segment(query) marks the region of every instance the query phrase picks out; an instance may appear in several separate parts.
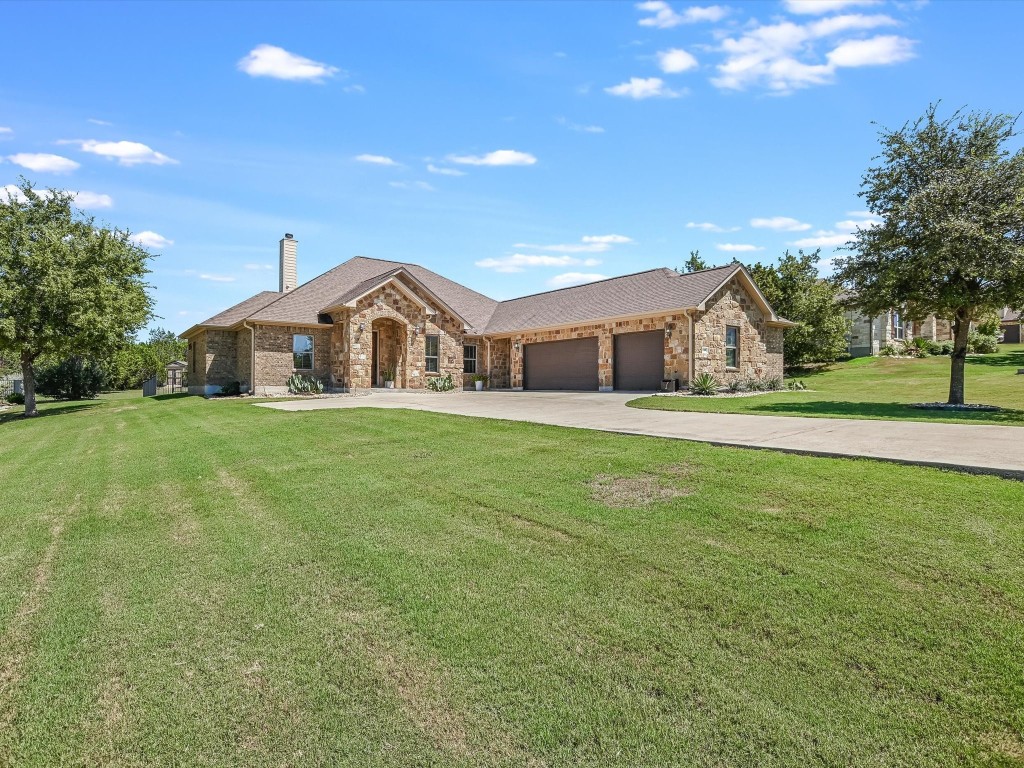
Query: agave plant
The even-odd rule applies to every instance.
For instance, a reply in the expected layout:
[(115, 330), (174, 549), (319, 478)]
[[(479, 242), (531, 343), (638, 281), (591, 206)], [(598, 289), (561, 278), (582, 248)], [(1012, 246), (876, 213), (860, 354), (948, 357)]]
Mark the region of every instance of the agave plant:
[(690, 390), (691, 394), (706, 396), (711, 396), (717, 394), (719, 383), (715, 376), (708, 372), (703, 372), (694, 377), (690, 385)]

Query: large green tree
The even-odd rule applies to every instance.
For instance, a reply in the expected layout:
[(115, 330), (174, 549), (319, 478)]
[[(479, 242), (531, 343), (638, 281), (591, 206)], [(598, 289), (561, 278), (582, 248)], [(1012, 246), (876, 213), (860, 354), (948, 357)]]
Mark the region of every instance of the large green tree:
[(72, 194), (58, 190), (37, 191), (23, 178), (17, 191), (0, 195), (0, 354), (11, 354), (19, 360), (24, 378), (25, 416), (37, 416), (33, 365), (42, 355), (57, 357), (73, 355), (102, 357), (136, 332), (151, 317), (151, 302), (144, 279), (150, 254), (131, 241), (128, 231), (103, 227), (74, 209)]
[(682, 268), (677, 268), (676, 271), (682, 274), (709, 269), (710, 265), (699, 256), (699, 250), (691, 250), (689, 256)]
[(944, 120), (937, 115), (937, 105), (931, 105), (923, 116), (897, 130), (880, 129), (881, 153), (863, 177), (860, 194), (870, 211), (882, 220), (879, 226), (860, 228), (850, 246), (851, 256), (837, 260), (837, 279), (849, 290), (858, 309), (872, 317), (896, 307), (915, 320), (933, 314), (952, 320), (954, 337), (948, 403), (964, 404), (964, 374), (970, 324), (1004, 306), (1024, 306), (1024, 150), (1010, 151), (1008, 145), (1015, 135), (1016, 118), (1009, 115), (958, 111)]
[(849, 326), (838, 298), (838, 289), (835, 284), (819, 277), (820, 250), (805, 254), (801, 249), (796, 256), (787, 250), (776, 265), (764, 265), (757, 263), (749, 268), (754, 280), (778, 314), (799, 324), (784, 331), (784, 339), (787, 364), (794, 365), (810, 362), (833, 362), (846, 351)]

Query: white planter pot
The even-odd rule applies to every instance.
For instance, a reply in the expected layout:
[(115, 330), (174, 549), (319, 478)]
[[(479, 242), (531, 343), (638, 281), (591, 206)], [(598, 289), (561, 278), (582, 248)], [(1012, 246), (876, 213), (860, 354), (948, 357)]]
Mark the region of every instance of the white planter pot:
[(384, 387), (388, 389), (393, 389), (394, 387), (394, 381), (385, 381), (384, 383)]
[(475, 384), (476, 391), (483, 391), (484, 386), (484, 382), (482, 381), (476, 381)]

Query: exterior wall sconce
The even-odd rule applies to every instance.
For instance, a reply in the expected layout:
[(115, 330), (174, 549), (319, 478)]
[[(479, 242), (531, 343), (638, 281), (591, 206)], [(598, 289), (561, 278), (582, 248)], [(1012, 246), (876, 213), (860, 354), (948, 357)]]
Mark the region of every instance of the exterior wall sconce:
[(518, 340), (513, 343), (513, 348), (516, 352), (520, 352), (521, 345), (519, 341)]
[(671, 338), (674, 327), (674, 323), (667, 323), (665, 329), (665, 335), (666, 339)]
[(361, 332), (365, 331), (365, 327), (366, 327), (365, 323), (359, 323), (358, 329)]

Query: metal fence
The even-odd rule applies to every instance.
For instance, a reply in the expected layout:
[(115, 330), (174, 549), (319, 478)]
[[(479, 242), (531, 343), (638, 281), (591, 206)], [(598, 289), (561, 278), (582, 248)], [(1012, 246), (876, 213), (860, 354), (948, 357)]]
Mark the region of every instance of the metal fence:
[(19, 394), (23, 394), (23, 379), (4, 378), (0, 378), (0, 400), (4, 399), (9, 395), (13, 393)]
[(152, 397), (162, 395), (185, 393), (187, 392), (187, 384), (183, 377), (179, 378), (173, 378), (163, 385), (159, 384), (158, 377), (153, 377), (143, 382), (143, 397)]

